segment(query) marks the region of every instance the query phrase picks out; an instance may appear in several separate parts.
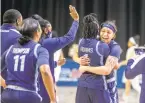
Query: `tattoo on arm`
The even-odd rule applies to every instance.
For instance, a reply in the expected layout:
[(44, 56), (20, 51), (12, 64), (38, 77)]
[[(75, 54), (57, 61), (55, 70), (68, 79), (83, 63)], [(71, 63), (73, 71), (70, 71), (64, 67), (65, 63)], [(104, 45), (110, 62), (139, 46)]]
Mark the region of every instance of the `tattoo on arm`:
[(108, 56), (107, 60), (106, 61), (105, 66), (109, 67), (107, 68), (110, 69), (112, 70), (118, 62), (118, 58), (113, 56)]

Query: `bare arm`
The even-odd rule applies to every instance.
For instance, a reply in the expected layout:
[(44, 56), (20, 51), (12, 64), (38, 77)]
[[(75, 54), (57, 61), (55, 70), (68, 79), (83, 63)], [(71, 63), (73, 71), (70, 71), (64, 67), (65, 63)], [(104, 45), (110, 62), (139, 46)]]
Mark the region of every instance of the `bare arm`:
[(42, 65), (41, 67), (40, 65), (40, 70), (44, 84), (47, 91), (49, 95), (51, 101), (55, 103), (56, 99), (55, 90), (54, 92), (55, 89), (53, 88), (55, 88), (52, 75), (50, 70), (49, 65)]
[(0, 74), (0, 83), (1, 81), (0, 87), (1, 85), (4, 89), (6, 86), (6, 85), (5, 81)]
[(107, 60), (106, 61), (105, 66), (94, 67), (86, 66), (82, 66), (78, 69), (83, 72), (86, 71), (96, 74), (102, 75), (106, 75), (110, 74), (113, 69), (118, 62), (118, 58), (113, 56), (108, 56)]

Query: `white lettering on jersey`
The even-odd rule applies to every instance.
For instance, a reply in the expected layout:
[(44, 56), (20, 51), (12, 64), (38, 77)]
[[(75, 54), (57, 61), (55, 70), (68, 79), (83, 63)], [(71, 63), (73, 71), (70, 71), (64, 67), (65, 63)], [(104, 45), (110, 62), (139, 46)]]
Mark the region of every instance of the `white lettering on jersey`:
[(13, 48), (13, 53), (16, 54), (20, 53), (23, 54), (28, 54), (30, 52), (30, 48)]
[(93, 48), (91, 48), (81, 47), (80, 50), (82, 52), (89, 53), (93, 53)]

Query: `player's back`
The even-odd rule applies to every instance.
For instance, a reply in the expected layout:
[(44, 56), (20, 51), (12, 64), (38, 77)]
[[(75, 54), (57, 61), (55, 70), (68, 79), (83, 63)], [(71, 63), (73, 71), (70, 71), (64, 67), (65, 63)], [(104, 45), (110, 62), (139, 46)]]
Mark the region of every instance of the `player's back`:
[(17, 39), (22, 36), (21, 35), (16, 29), (17, 28), (9, 24), (3, 24), (1, 27), (1, 31), (0, 29), (1, 35), (1, 55), (12, 45), (17, 42)]
[(36, 91), (37, 87), (37, 85), (38, 69), (36, 65), (37, 61), (37, 49), (39, 46), (40, 45), (32, 41), (31, 41), (26, 44), (22, 46), (18, 43), (14, 45), (11, 46), (8, 51), (6, 55), (6, 66), (8, 70), (8, 76), (6, 80), (7, 85), (12, 85), (19, 86), (25, 88), (27, 88), (29, 90)]
[[(103, 63), (105, 58), (107, 57), (110, 51), (109, 46), (106, 44), (102, 42), (95, 39), (81, 39), (79, 45), (79, 57), (86, 55), (88, 55), (88, 56), (90, 59), (90, 66), (101, 66), (105, 64)], [(105, 76), (93, 74), (93, 73), (86, 72), (82, 74), (79, 80), (79, 81), (78, 85), (84, 87), (93, 88), (97, 89), (95, 88), (99, 88), (98, 87), (103, 89), (106, 88), (106, 83)]]

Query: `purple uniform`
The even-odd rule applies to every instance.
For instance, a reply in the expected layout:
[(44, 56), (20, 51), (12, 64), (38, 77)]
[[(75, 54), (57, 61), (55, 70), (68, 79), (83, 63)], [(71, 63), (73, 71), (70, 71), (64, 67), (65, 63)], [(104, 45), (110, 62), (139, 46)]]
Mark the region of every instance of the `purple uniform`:
[[(110, 94), (112, 103), (119, 103), (118, 98), (117, 83), (116, 82), (115, 71), (114, 70), (111, 72), (112, 73), (106, 76), (107, 84), (108, 89)], [(120, 59), (121, 51), (121, 47), (117, 44), (119, 43), (117, 43), (113, 40), (112, 40), (109, 45), (110, 49), (110, 54), (109, 55), (114, 57), (118, 57), (116, 58)]]
[(9, 24), (3, 24), (1, 27), (1, 31), (0, 29), (1, 35), (1, 55), (12, 45), (17, 42), (17, 39), (22, 36), (21, 35), (16, 29), (16, 27)]
[[(107, 88), (106, 77), (102, 75), (99, 75), (88, 72), (84, 72), (79, 79), (78, 84), (77, 92), (76, 97), (76, 103), (110, 103), (110, 98), (109, 93)], [(102, 42), (95, 39), (81, 39), (79, 45), (79, 57), (86, 55), (90, 58), (90, 66), (103, 66), (104, 64), (104, 60), (106, 59), (110, 52), (109, 46), (106, 44)]]
[[(21, 35), (16, 29), (16, 27), (10, 24), (3, 24), (0, 29), (1, 34), (0, 32), (1, 36), (1, 55), (12, 45), (17, 42), (17, 39), (22, 36)], [(6, 69), (1, 72), (1, 76), (5, 79), (7, 75)], [(3, 91), (3, 88), (1, 88), (1, 91)]]
[(127, 79), (132, 79), (136, 77), (137, 75), (142, 74), (142, 79), (141, 90), (140, 99), (140, 103), (145, 103), (145, 67), (144, 69), (145, 65), (145, 54), (142, 54), (141, 56), (136, 59), (135, 60), (131, 59), (128, 61), (127, 66), (125, 71), (125, 75)]
[[(21, 35), (16, 29), (16, 27), (9, 24), (3, 24), (1, 27), (1, 31), (0, 29), (1, 35), (1, 55), (12, 45), (17, 42), (17, 39), (22, 36)], [(4, 79), (6, 78), (6, 71), (4, 70), (1, 74)]]
[[(41, 102), (41, 98), (37, 92), (38, 90), (37, 82), (38, 76), (38, 69), (41, 65), (45, 64), (49, 64), (49, 55), (47, 50), (39, 45), (39, 44), (32, 41), (29, 41), (28, 43), (22, 46), (18, 43), (14, 45), (11, 46), (4, 54), (2, 61), (5, 61), (5, 65), (7, 69), (7, 76), (6, 81), (7, 87), (2, 94), (2, 101), (5, 103), (39, 103)], [(3, 64), (2, 67), (4, 66)]]
[[(49, 62), (51, 71), (53, 78), (54, 79), (55, 79), (54, 76), (54, 70), (55, 66), (54, 57), (54, 53), (58, 50), (65, 47), (66, 46), (74, 40), (78, 29), (79, 23), (76, 21), (74, 21), (69, 31), (65, 36), (56, 38), (48, 38), (42, 39), (40, 43), (41, 43), (43, 47), (47, 49), (49, 52), (49, 56), (50, 54), (49, 58)], [(42, 97), (43, 98), (42, 103), (49, 103), (50, 100), (44, 85), (41, 76), (40, 78), (40, 92), (39, 92)]]

